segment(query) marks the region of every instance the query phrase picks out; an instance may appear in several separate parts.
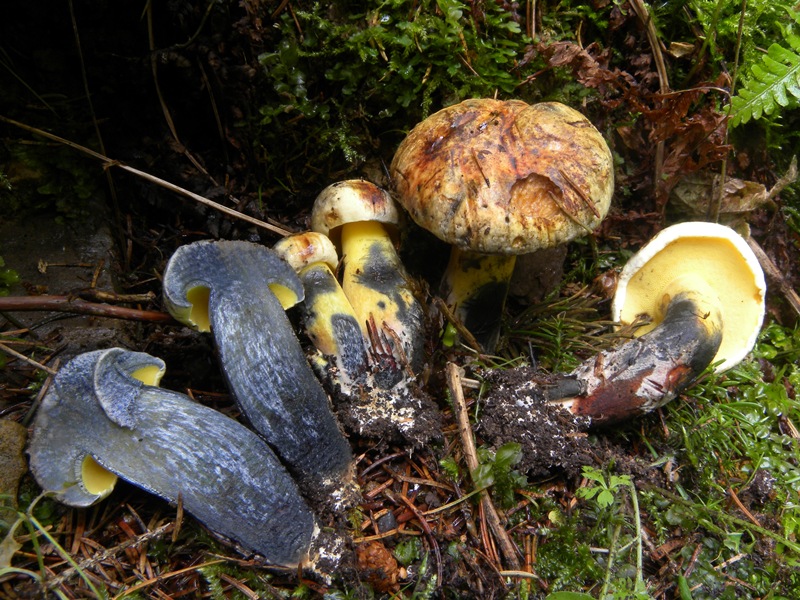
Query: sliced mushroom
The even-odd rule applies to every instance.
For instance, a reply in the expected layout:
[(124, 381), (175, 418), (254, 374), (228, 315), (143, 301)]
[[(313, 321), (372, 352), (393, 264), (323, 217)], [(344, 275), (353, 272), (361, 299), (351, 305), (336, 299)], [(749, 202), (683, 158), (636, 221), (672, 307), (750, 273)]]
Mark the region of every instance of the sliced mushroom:
[(493, 350), (498, 338), (502, 312), (516, 255), (562, 244), (597, 227), (609, 209), (614, 183), (612, 155), (602, 136), (584, 116), (569, 107), (553, 102), (530, 105), (518, 100), (471, 99), (439, 111), (415, 127), (400, 145), (389, 168), (398, 200), (417, 224), (454, 247), (442, 286), (448, 305), (487, 351)]
[(766, 285), (760, 265), (746, 242), (730, 228), (713, 223), (689, 222), (667, 227), (630, 259), (621, 273), (612, 309), (614, 319), (625, 325), (644, 324), (635, 331), (638, 337), (587, 361), (572, 373), (572, 377), (583, 389), (581, 394), (561, 401), (576, 415), (590, 417), (595, 424), (608, 423), (651, 411), (672, 400), (712, 364), (717, 371), (729, 369), (745, 358), (755, 344), (764, 317)]
[(266, 439), (296, 477), (303, 491), (316, 500), (337, 504), (348, 501), (353, 492), (354, 470), (350, 448), (331, 411), (327, 396), (310, 367), (283, 308), (303, 299), (303, 287), (292, 268), (269, 249), (253, 243), (232, 241), (203, 241), (180, 247), (170, 259), (164, 274), (164, 298), (168, 309), (175, 318), (201, 331), (211, 331), (218, 348), (224, 373), (237, 403), (254, 428)]
[(315, 520), (288, 472), (263, 440), (236, 421), (181, 394), (155, 387), (164, 371), (164, 362), (149, 355), (116, 348), (86, 353), (71, 360), (58, 372), (36, 415), (29, 450), (31, 470), (42, 488), (70, 506), (89, 506), (110, 494), (118, 476), (171, 502), (181, 502), (186, 510), (212, 531), (264, 556), (270, 562), (291, 567), (305, 562), (316, 530)]

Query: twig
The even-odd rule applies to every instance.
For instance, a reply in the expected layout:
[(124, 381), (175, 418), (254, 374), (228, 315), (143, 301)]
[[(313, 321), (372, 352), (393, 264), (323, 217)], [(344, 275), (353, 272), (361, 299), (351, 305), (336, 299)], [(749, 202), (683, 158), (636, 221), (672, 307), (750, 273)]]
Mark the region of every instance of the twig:
[(741, 501), (738, 496), (733, 489), (734, 488), (729, 487), (728, 491), (729, 495), (734, 502), (737, 506), (750, 521), (756, 526), (761, 527), (761, 524), (755, 517), (744, 505)]
[(89, 568), (110, 558), (129, 548), (137, 546), (158, 538), (162, 536), (166, 533), (173, 527), (173, 523), (168, 523), (155, 530), (143, 534), (133, 538), (130, 538), (115, 546), (98, 553), (78, 564), (77, 568), (73, 567), (67, 569), (54, 578), (47, 581), (48, 587), (52, 589), (66, 582), (73, 577), (78, 574), (78, 571), (84, 571)]
[(30, 126), (0, 115), (0, 121), (65, 145), (103, 162), (106, 167), (116, 167), (140, 177), (163, 188), (193, 200), (236, 219), (244, 221), (256, 226), (284, 236), (289, 235), (293, 232), (283, 228), (260, 220), (203, 197), (169, 182), (110, 158), (79, 144), (37, 128)]
[[(648, 41), (652, 51), (659, 79), (659, 91), (662, 96), (666, 94), (670, 91), (667, 71), (656, 28), (653, 23), (652, 17), (647, 7), (642, 0), (630, 0), (630, 4), (636, 13), (639, 19), (645, 27)], [(665, 142), (662, 140), (657, 143), (655, 161), (654, 187), (657, 193), (662, 176), (665, 147)]]
[[(710, 529), (714, 527), (713, 520), (724, 520), (736, 526), (743, 527), (769, 538), (785, 546), (795, 553), (800, 555), (800, 544), (797, 543), (785, 537), (762, 526), (755, 525), (751, 522), (712, 508), (686, 500), (683, 497), (646, 482), (641, 482), (640, 485), (643, 489), (657, 493), (674, 503), (676, 503), (696, 511), (700, 509), (713, 519), (705, 526)], [(725, 534), (720, 526), (718, 533)]]
[(154, 577), (139, 583), (131, 587), (116, 595), (112, 600), (118, 600), (156, 583), (190, 572), (194, 571), (217, 564), (228, 562), (227, 559), (218, 559), (209, 561), (160, 575)]
[(787, 281), (784, 275), (756, 241), (751, 237), (746, 240), (748, 244), (756, 256), (768, 280), (777, 284), (779, 289), (798, 316), (800, 316), (800, 297)]
[(434, 551), (437, 563), (437, 586), (441, 586), (443, 581), (443, 568), (441, 555), (439, 546), (427, 521), (423, 514), (414, 504), (409, 498), (402, 494), (393, 494), (392, 497), (400, 500), (409, 508), (416, 517), (429, 540)]
[[(474, 472), (479, 466), (475, 445), (469, 421), (469, 416), (460, 381), (460, 376), (457, 365), (451, 362), (447, 366), (447, 377), (448, 385), (453, 401), (454, 411), (462, 443), (463, 450), (470, 473)], [(480, 493), (481, 502), (488, 525), (499, 545), (504, 558), (511, 571), (520, 571), (520, 565), (515, 548), (508, 535), (492, 502), (487, 490), (483, 489)]]
[(62, 296), (44, 295), (42, 296), (16, 296), (0, 297), (0, 312), (9, 311), (49, 311), (98, 316), (128, 320), (165, 323), (174, 322), (173, 318), (165, 312), (142, 310), (106, 304), (94, 303), (70, 296)]
[(36, 368), (44, 371), (51, 375), (55, 375), (57, 371), (40, 363), (10, 348), (4, 344), (0, 343), (0, 351), (10, 355)]

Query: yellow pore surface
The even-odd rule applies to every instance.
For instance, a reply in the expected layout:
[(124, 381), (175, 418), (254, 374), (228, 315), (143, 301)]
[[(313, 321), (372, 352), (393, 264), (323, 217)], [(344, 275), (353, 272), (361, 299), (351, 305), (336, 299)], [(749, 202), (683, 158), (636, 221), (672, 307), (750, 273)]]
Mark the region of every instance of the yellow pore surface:
[(91, 456), (86, 456), (83, 461), (81, 467), (81, 475), (83, 486), (89, 493), (104, 496), (111, 492), (115, 485), (117, 480), (117, 476), (103, 467)]
[[(101, 465), (91, 456), (86, 456), (82, 462), (81, 467), (81, 475), (83, 486), (89, 493), (104, 496), (111, 492), (115, 485), (117, 480), (117, 475), (107, 470)], [(157, 365), (147, 365), (132, 372), (131, 377), (149, 386), (158, 386), (159, 383), (165, 371)]]
[[(186, 296), (191, 305), (187, 322), (201, 332), (209, 332), (211, 328), (209, 308), (210, 292), (210, 288), (203, 286), (197, 286), (188, 290)], [(298, 296), (289, 288), (280, 284), (275, 283), (271, 283), (268, 287), (278, 300), (283, 308), (287, 309), (297, 304), (299, 300)]]
[(641, 335), (655, 328), (662, 318), (670, 297), (679, 291), (676, 283), (680, 280), (691, 281), (696, 279), (701, 280), (706, 293), (712, 296), (707, 301), (719, 304), (722, 321), (723, 340), (714, 361), (740, 354), (743, 346), (751, 344), (760, 326), (763, 315), (764, 290), (759, 287), (752, 267), (735, 246), (729, 240), (710, 237), (684, 237), (671, 242), (639, 268), (627, 283), (624, 301), (619, 317), (621, 323), (630, 324), (639, 316), (652, 319), (652, 323), (637, 329), (636, 335)]

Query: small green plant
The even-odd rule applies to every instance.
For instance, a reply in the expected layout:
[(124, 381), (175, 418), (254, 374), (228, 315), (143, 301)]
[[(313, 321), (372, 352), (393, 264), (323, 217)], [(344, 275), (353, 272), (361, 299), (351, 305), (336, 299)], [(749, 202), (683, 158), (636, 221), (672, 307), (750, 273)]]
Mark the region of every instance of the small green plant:
[(603, 472), (589, 466), (584, 466), (582, 470), (583, 477), (593, 483), (591, 485), (577, 489), (576, 495), (581, 498), (589, 500), (593, 499), (602, 510), (612, 505), (620, 489), (632, 485), (630, 477), (626, 475), (617, 476), (613, 475), (606, 476)]
[[(40, 585), (44, 593), (47, 589), (46, 582), (48, 575), (39, 538), (43, 538), (76, 572), (91, 593), (93, 598), (100, 599), (109, 598), (105, 588), (101, 586), (97, 587), (70, 555), (51, 534), (48, 527), (43, 526), (33, 513), (39, 502), (46, 497), (41, 495), (34, 499), (25, 511), (18, 512), (16, 520), (9, 527), (4, 538), (0, 543), (0, 577), (10, 574), (22, 575), (29, 577)], [(20, 527), (25, 527), (29, 535), (39, 571), (12, 566), (12, 561), (14, 556), (23, 546), (17, 539)], [(60, 598), (68, 598), (61, 590), (55, 589), (51, 592)]]
[(6, 296), (9, 294), (11, 286), (19, 282), (20, 278), (17, 272), (5, 266), (5, 262), (0, 255), (0, 296)]
[(473, 481), (477, 489), (493, 486), (493, 491), (499, 499), (502, 506), (509, 507), (514, 503), (516, 489), (528, 485), (525, 477), (513, 468), (522, 458), (521, 445), (510, 441), (502, 446), (494, 453), (484, 448), (478, 449), (479, 466), (472, 474)]
[[(730, 126), (734, 127), (752, 120), (758, 120), (764, 115), (773, 115), (788, 107), (795, 107), (800, 96), (800, 37), (789, 27), (784, 27), (783, 32), (783, 43), (772, 43), (765, 54), (761, 55), (759, 60), (746, 65), (744, 81), (730, 101)], [(800, 14), (792, 10), (787, 10), (795, 25), (800, 23)]]

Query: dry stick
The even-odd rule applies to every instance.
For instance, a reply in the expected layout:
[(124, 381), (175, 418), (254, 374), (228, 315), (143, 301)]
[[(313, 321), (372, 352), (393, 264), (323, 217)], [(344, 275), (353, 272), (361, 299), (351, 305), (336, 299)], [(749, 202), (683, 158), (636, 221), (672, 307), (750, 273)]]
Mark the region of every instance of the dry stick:
[(46, 295), (36, 296), (0, 297), (0, 312), (11, 311), (50, 311), (99, 316), (129, 320), (153, 322), (175, 322), (169, 314), (163, 312), (143, 310), (105, 304), (94, 303), (70, 296), (61, 296)]
[(136, 546), (161, 537), (173, 527), (173, 523), (167, 523), (157, 529), (127, 540), (113, 547), (96, 554), (78, 564), (77, 568), (73, 567), (67, 569), (54, 578), (47, 581), (48, 588), (52, 589), (61, 585), (77, 575), (78, 571), (84, 571), (93, 566), (109, 559), (117, 555), (125, 549)]
[(4, 344), (0, 343), (0, 351), (10, 355), (38, 369), (45, 371), (51, 375), (55, 375), (57, 371), (37, 362), (9, 347)]
[(0, 115), (0, 122), (4, 122), (45, 138), (58, 142), (99, 160), (104, 163), (105, 167), (116, 167), (140, 177), (163, 188), (193, 200), (236, 219), (247, 222), (260, 228), (265, 229), (283, 236), (287, 236), (294, 232), (260, 220), (203, 197), (169, 182), (110, 158), (64, 138)]
[[(459, 368), (450, 361), (447, 365), (447, 377), (448, 385), (453, 401), (454, 411), (461, 439), (466, 462), (471, 474), (479, 465), (465, 400), (460, 380)], [(481, 503), (488, 524), (500, 547), (501, 551), (510, 570), (515, 571), (520, 570), (520, 565), (515, 548), (508, 535), (492, 502), (487, 490), (481, 490), (480, 495)]]
[[(653, 55), (659, 79), (659, 91), (662, 96), (669, 93), (669, 82), (666, 67), (657, 32), (652, 20), (652, 16), (645, 5), (642, 0), (630, 0), (630, 4), (636, 13), (638, 18), (646, 28), (646, 33)], [(658, 142), (656, 148), (654, 182), (654, 190), (657, 192), (662, 176), (665, 147), (664, 140)]]
[(800, 316), (800, 296), (791, 286), (784, 275), (771, 259), (760, 246), (757, 241), (750, 237), (746, 241), (756, 256), (768, 280), (777, 284), (779, 289), (796, 313)]

